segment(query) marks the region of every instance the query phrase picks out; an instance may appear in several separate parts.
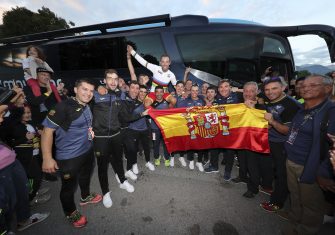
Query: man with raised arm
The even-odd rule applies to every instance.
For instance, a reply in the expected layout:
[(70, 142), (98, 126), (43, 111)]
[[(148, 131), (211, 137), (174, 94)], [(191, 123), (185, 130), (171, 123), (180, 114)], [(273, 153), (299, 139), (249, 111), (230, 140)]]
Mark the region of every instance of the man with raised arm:
[(170, 81), (174, 87), (177, 82), (176, 78), (173, 72), (169, 71), (169, 67), (171, 63), (169, 56), (165, 54), (161, 56), (160, 62), (160, 66), (152, 64), (148, 62), (143, 58), (134, 50), (132, 46), (127, 45), (127, 52), (131, 54), (140, 64), (150, 70), (153, 74), (153, 79), (151, 87), (150, 92), (144, 101), (144, 104), (146, 108), (150, 106), (156, 99), (155, 94), (155, 87), (159, 86), (163, 86), (164, 92), (163, 99), (169, 102), (171, 107), (175, 106), (176, 99), (168, 93), (168, 86)]

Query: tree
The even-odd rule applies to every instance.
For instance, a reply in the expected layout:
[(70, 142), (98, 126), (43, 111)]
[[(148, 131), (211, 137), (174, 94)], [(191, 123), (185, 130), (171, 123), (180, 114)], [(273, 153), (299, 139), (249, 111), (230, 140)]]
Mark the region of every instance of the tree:
[(303, 70), (299, 71), (296, 71), (297, 78), (304, 77), (306, 77), (310, 75), (311, 73), (307, 70)]
[(18, 7), (13, 8), (9, 11), (4, 12), (3, 17), (3, 25), (1, 35), (2, 38), (29, 34), (62, 29), (67, 29), (76, 24), (70, 21), (67, 24), (66, 20), (58, 16), (48, 8), (43, 6), (37, 13), (31, 11), (24, 7)]

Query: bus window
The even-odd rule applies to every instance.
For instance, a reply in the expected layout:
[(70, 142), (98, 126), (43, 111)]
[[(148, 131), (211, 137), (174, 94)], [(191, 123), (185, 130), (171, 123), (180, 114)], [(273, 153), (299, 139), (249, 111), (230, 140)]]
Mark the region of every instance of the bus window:
[(10, 49), (6, 49), (8, 50), (1, 50), (0, 53), (0, 66), (8, 67), (12, 67), (13, 66), (12, 53)]
[(249, 81), (257, 81), (256, 65), (253, 61), (247, 60), (236, 60), (232, 59), (234, 60), (228, 60), (228, 64), (225, 78), (227, 78), (237, 82), (240, 84), (243, 84)]
[(282, 54), (286, 54), (286, 51), (284, 45), (278, 40), (274, 38), (268, 37), (264, 37), (263, 50), (264, 53), (271, 53)]
[[(135, 50), (141, 54), (148, 62), (155, 64), (159, 64), (160, 56), (166, 53), (163, 46), (161, 38), (159, 34), (148, 34), (146, 35), (132, 36), (128, 36), (126, 37), (127, 43), (128, 43), (133, 46), (134, 50)], [(133, 60), (134, 67), (143, 67), (135, 60)]]
[(123, 42), (122, 38), (107, 38), (105, 39), (90, 39), (60, 44), (59, 48), (61, 67), (62, 70), (88, 70), (110, 68), (122, 68), (126, 66), (126, 59), (125, 52), (126, 48)]
[(264, 72), (266, 68), (271, 66), (273, 71), (275, 71), (279, 73), (279, 75), (284, 77), (286, 81), (288, 81), (293, 78), (289, 77), (293, 72), (293, 69), (289, 60), (281, 59), (270, 57), (263, 56), (260, 58), (260, 62), (261, 66), (260, 68), (262, 74)]
[(193, 68), (207, 72), (220, 77), (225, 77), (226, 59), (233, 58), (252, 59), (257, 57), (257, 52), (258, 38), (257, 34), (251, 33), (198, 33), (196, 34), (189, 34), (177, 35), (176, 39), (184, 64)]
[[(99, 39), (89, 39), (67, 43), (59, 44), (61, 67), (62, 70), (89, 70), (111, 68), (127, 68), (126, 53), (126, 44), (128, 43), (134, 46), (145, 59), (151, 63), (158, 64), (161, 55), (165, 53), (159, 34), (147, 35), (123, 37), (119, 37)], [(133, 62), (135, 67), (141, 67), (137, 62)]]

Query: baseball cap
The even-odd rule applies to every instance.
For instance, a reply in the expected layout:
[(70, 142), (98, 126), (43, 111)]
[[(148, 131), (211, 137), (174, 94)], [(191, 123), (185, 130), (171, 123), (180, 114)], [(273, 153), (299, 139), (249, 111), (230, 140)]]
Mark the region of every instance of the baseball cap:
[(41, 67), (37, 67), (39, 68), (36, 68), (36, 73), (43, 72), (49, 73), (51, 75), (54, 73), (50, 71), (45, 68)]

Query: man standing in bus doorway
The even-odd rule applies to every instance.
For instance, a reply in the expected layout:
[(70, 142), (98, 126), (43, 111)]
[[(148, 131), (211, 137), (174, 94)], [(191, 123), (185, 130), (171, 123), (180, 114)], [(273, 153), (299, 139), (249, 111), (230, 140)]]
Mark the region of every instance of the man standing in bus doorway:
[[(265, 113), (264, 117), (269, 123), (269, 134), (270, 156), (272, 157), (275, 170), (275, 187), (273, 192), (270, 197), (270, 201), (263, 202), (260, 205), (263, 209), (269, 212), (275, 212), (283, 207), (288, 195), (286, 164), (287, 155), (284, 146), (289, 129), (289, 125), (297, 112), (301, 108), (301, 104), (299, 103), (291, 97), (287, 96), (284, 92), (287, 84), (279, 77), (274, 77), (267, 79), (264, 83), (264, 92), (269, 101), (266, 105), (267, 114)], [(269, 169), (269, 171), (273, 171), (273, 169)]]
[(166, 54), (162, 55), (160, 61), (160, 66), (155, 65), (148, 62), (138, 54), (134, 51), (133, 46), (127, 45), (127, 51), (143, 66), (150, 70), (153, 74), (153, 79), (151, 87), (150, 92), (144, 101), (145, 108), (147, 108), (156, 100), (155, 93), (155, 86), (163, 86), (164, 92), (163, 99), (167, 101), (172, 108), (175, 104), (176, 100), (173, 96), (168, 93), (168, 86), (170, 82), (174, 87), (177, 82), (175, 75), (169, 69), (171, 62), (170, 57)]
[[(90, 193), (90, 180), (94, 165), (93, 141), (94, 133), (92, 130), (92, 114), (89, 106), (87, 105), (93, 97), (94, 85), (90, 80), (81, 79), (76, 82), (74, 90), (76, 95), (73, 99), (68, 99), (56, 105), (55, 109), (50, 111), (47, 117), (43, 122), (44, 127), (41, 140), (41, 144), (43, 156), (43, 163), (42, 168), (44, 172), (51, 173), (59, 172), (61, 177), (62, 182), (60, 196), (61, 203), (65, 214), (69, 221), (73, 226), (78, 228), (83, 227), (87, 224), (87, 219), (76, 208), (74, 200), (74, 194), (78, 183), (81, 191), (80, 205), (94, 204), (102, 201), (102, 196), (94, 193)], [(56, 157), (56, 161), (52, 157), (52, 147), (55, 135)]]

